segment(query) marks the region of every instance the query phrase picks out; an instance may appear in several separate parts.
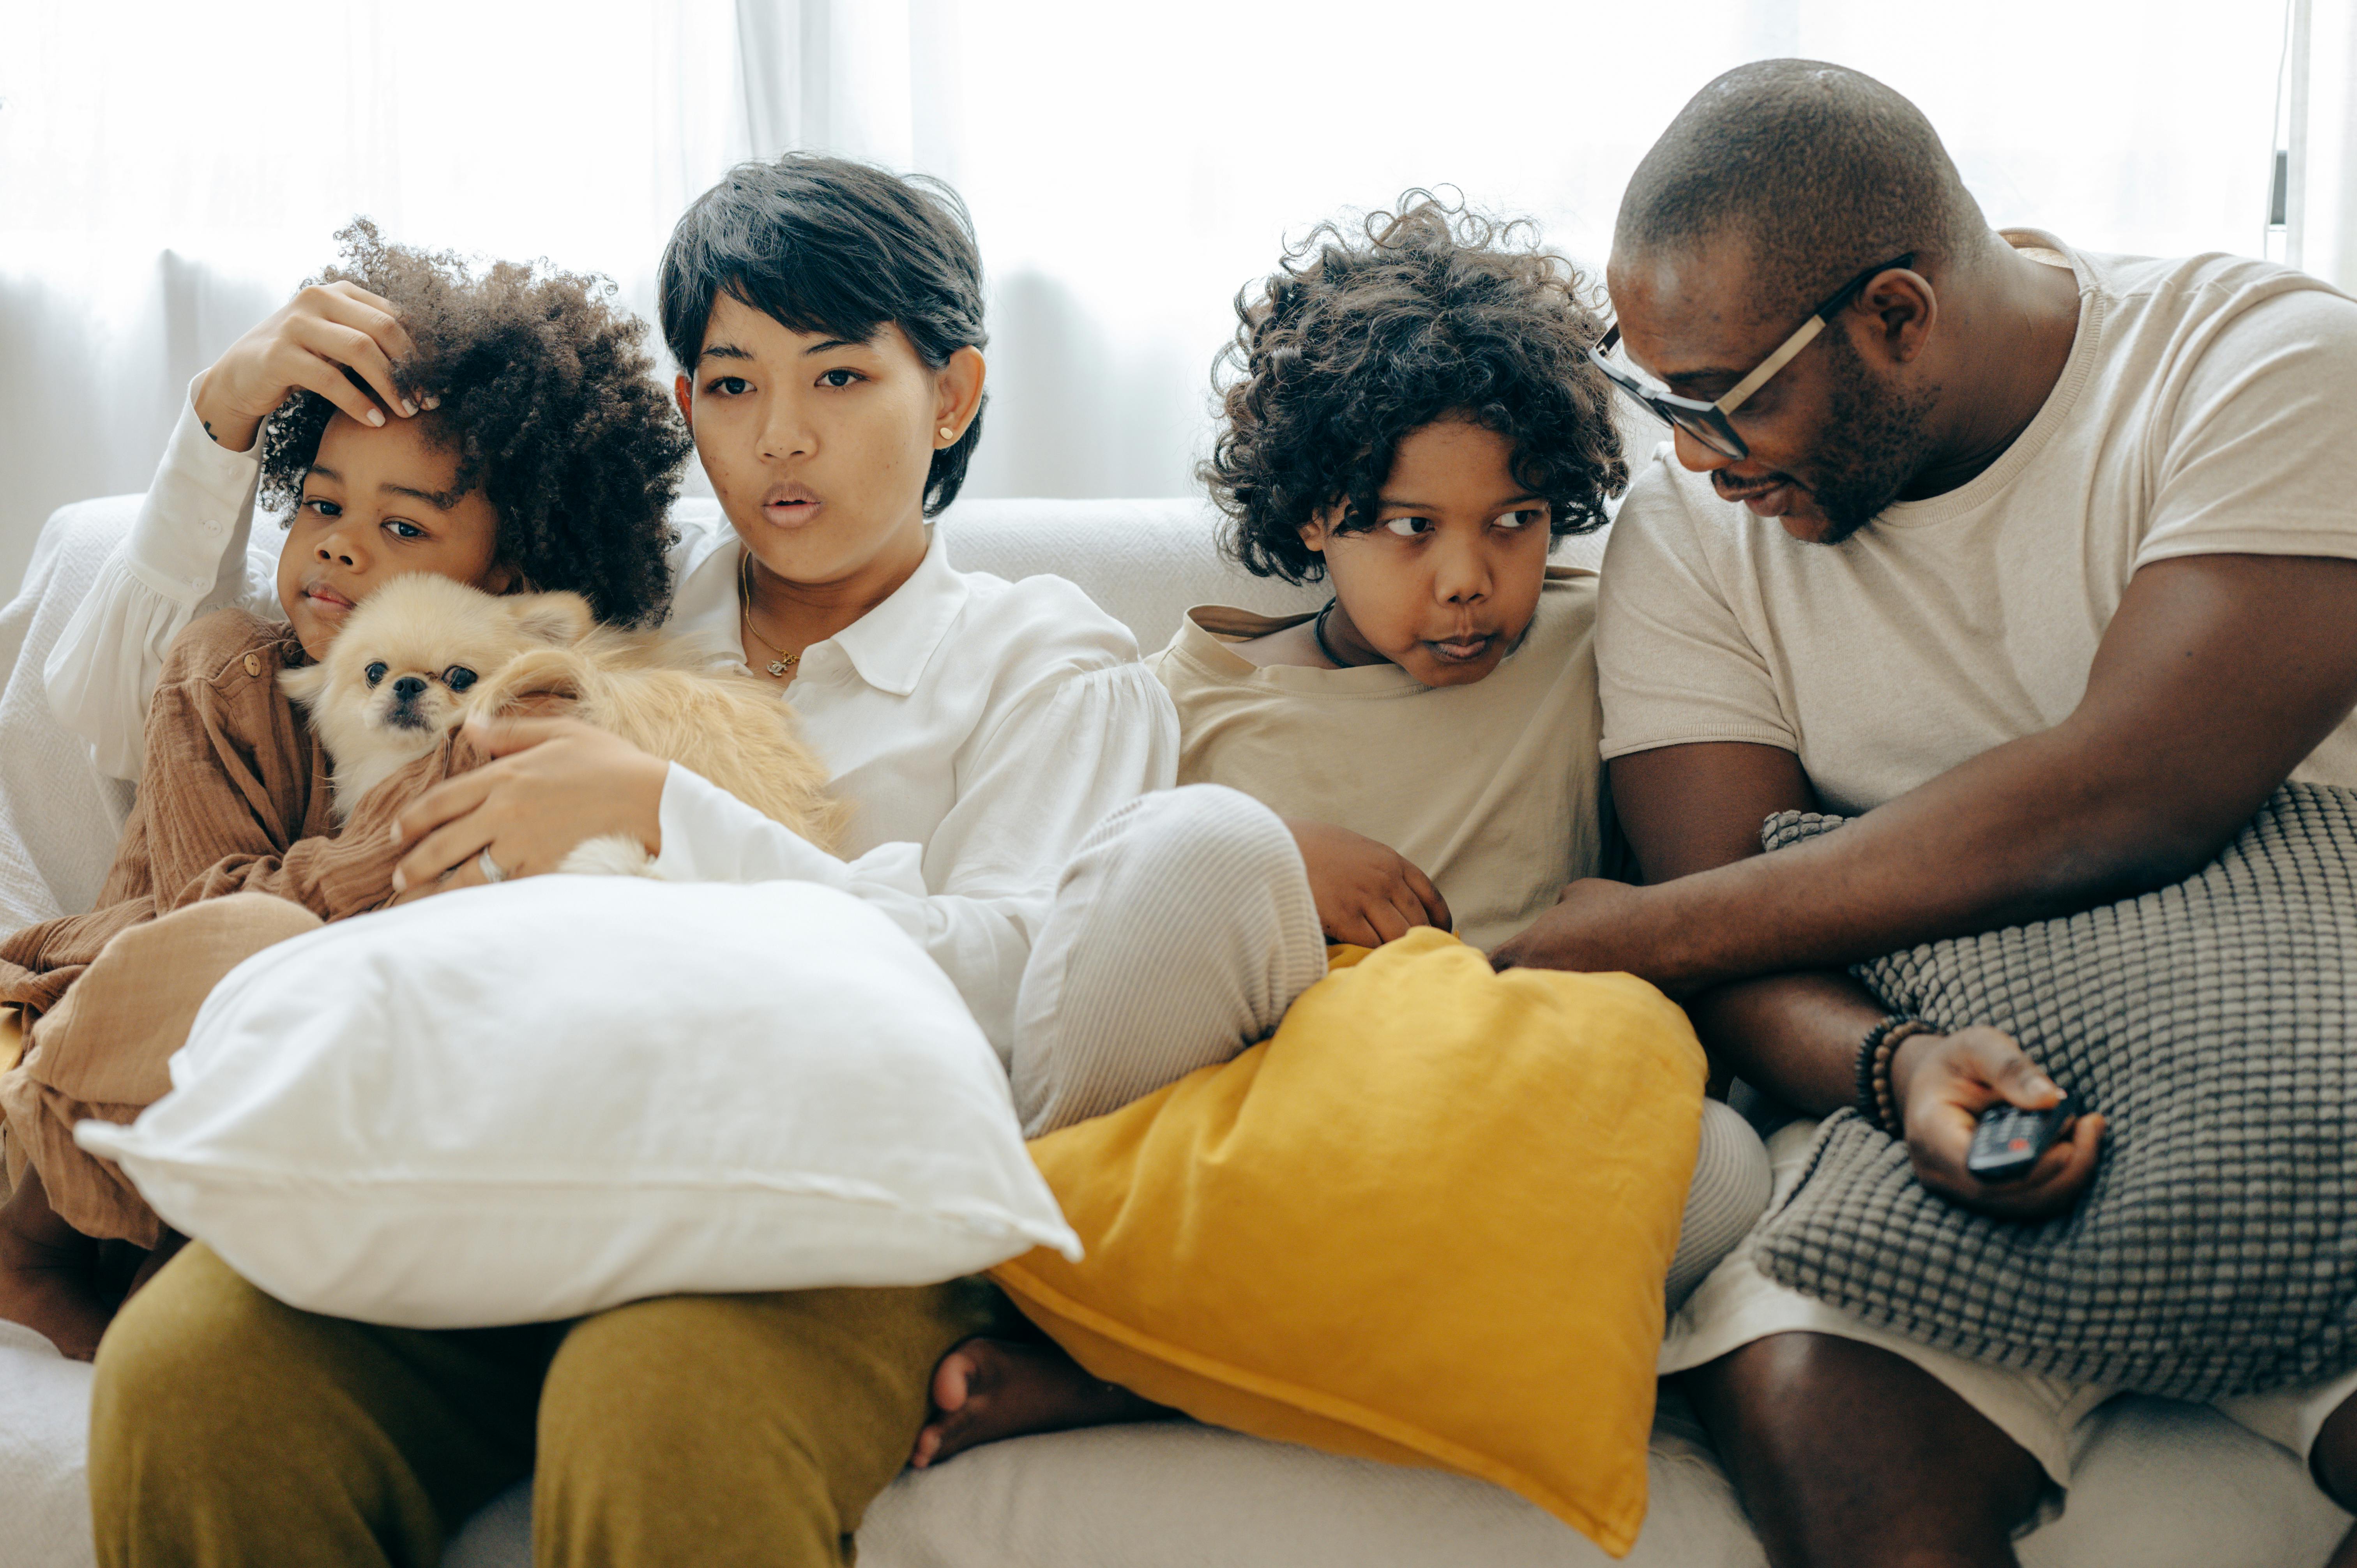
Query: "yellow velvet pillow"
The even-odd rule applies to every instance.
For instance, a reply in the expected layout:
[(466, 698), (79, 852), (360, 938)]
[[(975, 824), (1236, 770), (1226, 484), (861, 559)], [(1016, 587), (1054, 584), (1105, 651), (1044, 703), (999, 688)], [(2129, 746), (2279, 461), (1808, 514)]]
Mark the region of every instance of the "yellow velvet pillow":
[(1116, 1112), (1036, 1140), (1030, 1148), (1088, 1252), (1078, 1265), (1041, 1249), (994, 1271), (1004, 1289), (1091, 1372), (1211, 1423), (1333, 1452), (1456, 1470), (1512, 1488), (1620, 1556), (1642, 1524), (1664, 1282), (1695, 1156), (1706, 1063), (1687, 1018), (1652, 986), (1627, 975), (1491, 970), (1483, 955), (1439, 931), (1419, 930), (1377, 950), (1338, 949), (1329, 975), (1297, 1000), (1273, 1039)]

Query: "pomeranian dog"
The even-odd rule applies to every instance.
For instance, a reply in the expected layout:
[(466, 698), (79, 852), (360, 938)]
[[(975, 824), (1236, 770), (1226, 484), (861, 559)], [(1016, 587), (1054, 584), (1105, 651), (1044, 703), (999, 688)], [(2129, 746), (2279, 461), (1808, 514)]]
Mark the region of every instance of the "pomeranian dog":
[[(795, 734), (791, 714), (775, 690), (749, 675), (709, 667), (702, 655), (662, 637), (599, 626), (581, 596), (566, 592), (495, 596), (441, 576), (421, 574), (395, 578), (353, 610), (319, 663), (282, 672), (283, 688), (305, 709), (331, 761), (335, 815), (341, 822), (354, 803), (406, 765), (435, 750), (469, 717), (556, 710), (616, 734), (650, 754), (684, 766), (817, 844), (831, 847), (843, 811), (825, 792), (826, 771)], [(577, 846), (560, 871), (651, 875), (651, 859), (636, 841), (616, 834)]]

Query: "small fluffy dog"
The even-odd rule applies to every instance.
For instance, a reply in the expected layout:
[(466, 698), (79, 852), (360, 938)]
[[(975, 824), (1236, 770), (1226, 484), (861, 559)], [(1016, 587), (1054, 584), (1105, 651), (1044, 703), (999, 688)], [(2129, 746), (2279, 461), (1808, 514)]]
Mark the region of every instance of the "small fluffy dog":
[[(571, 705), (562, 711), (623, 737), (648, 753), (686, 767), (814, 843), (826, 846), (841, 825), (842, 809), (825, 794), (826, 771), (795, 734), (791, 714), (775, 691), (750, 676), (706, 667), (701, 656), (657, 636), (598, 626), (585, 598), (571, 593), (494, 596), (436, 575), (397, 577), (354, 609), (319, 664), (282, 672), (283, 687), (307, 712), (332, 762), (335, 813), (340, 822), (358, 800), (404, 766), (433, 751), (469, 716), (502, 717), (554, 697)], [(617, 834), (578, 846), (561, 871), (648, 874), (652, 862), (639, 843)]]

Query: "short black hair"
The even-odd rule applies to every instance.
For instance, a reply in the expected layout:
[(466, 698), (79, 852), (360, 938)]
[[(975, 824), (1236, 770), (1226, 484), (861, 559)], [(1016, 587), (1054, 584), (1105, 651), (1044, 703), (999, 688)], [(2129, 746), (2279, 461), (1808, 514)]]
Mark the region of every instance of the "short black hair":
[(1785, 59), (1752, 62), (1720, 75), (1686, 104), (1640, 164), (1626, 189), (1616, 223), (1615, 250), (1637, 253), (1694, 251), (1724, 238), (1750, 247), (1750, 302), (1758, 317), (1799, 317), (1858, 272), (1911, 252), (1926, 266), (1961, 256), (1986, 237), (1986, 223), (1932, 126), (1906, 97), (1862, 72), (1819, 61)]
[(1251, 573), (1299, 584), (1323, 576), (1324, 558), (1303, 544), (1298, 532), (1319, 510), (1344, 505), (1343, 529), (1370, 525), (1401, 439), (1443, 417), (1462, 416), (1512, 441), (1515, 478), (1547, 502), (1555, 536), (1590, 532), (1606, 522), (1605, 500), (1627, 483), (1609, 385), (1587, 358), (1604, 325), (1582, 296), (1589, 282), (1568, 260), (1538, 245), (1534, 224), (1490, 219), (1422, 190), (1408, 191), (1393, 212), (1374, 212), (1351, 231), (1329, 220), (1287, 249), (1277, 273), (1236, 295), (1239, 329), (1213, 369), (1222, 411), (1214, 449), (1197, 472), (1229, 521), (1222, 547)]
[[(665, 341), (682, 371), (693, 375), (715, 300), (724, 292), (793, 330), (865, 343), (887, 322), (899, 326), (924, 363), (938, 371), (960, 348), (983, 348), (987, 342), (980, 257), (967, 208), (950, 185), (927, 176), (897, 174), (864, 161), (797, 151), (772, 162), (740, 163), (689, 207), (675, 227), (661, 262), (660, 312)], [(924, 515), (936, 516), (956, 498), (981, 434), (980, 405), (957, 442), (933, 453), (924, 493)]]
[[(340, 260), (312, 283), (350, 282), (387, 300), (416, 347), (415, 356), (393, 367), (398, 385), (440, 399), (426, 428), (459, 454), (457, 491), (480, 489), (498, 516), (497, 560), (511, 566), (535, 589), (579, 592), (601, 621), (635, 626), (661, 618), (673, 590), (666, 553), (678, 536), (667, 520), (693, 441), (642, 346), (648, 324), (617, 304), (611, 281), (528, 263), (495, 263), (478, 275), (461, 256), (393, 244), (366, 218), (339, 231)], [(265, 506), (293, 511), (335, 408), (323, 396), (298, 390), (273, 415), (262, 438), (260, 498)]]

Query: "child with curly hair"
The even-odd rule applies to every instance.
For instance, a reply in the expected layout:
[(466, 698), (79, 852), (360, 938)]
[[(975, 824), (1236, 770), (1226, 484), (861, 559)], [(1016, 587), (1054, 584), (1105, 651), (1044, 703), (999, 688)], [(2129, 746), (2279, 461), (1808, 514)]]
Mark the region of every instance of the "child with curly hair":
[[(1547, 562), (1555, 540), (1599, 529), (1626, 478), (1607, 383), (1587, 358), (1604, 326), (1580, 299), (1585, 279), (1522, 222), (1499, 223), (1415, 190), (1352, 231), (1329, 222), (1311, 231), (1258, 290), (1240, 293), (1221, 432), (1200, 476), (1229, 521), (1225, 549), (1255, 575), (1330, 583), (1334, 596), (1318, 612), (1274, 618), (1221, 606), (1194, 608), (1155, 663), (1181, 715), (1180, 783), (1235, 789), (1276, 812), (1294, 837), (1325, 938), (1372, 948), (1429, 924), (1491, 950), (1544, 911), (1567, 882), (1598, 874), (1611, 834), (1599, 753), (1600, 718), (1593, 650), (1597, 575)], [(946, 1358), (935, 1375), (935, 1412), (913, 1458), (921, 1466), (981, 1443), (1030, 1432), (1168, 1414), (1040, 1343), (974, 1340)], [(1759, 1138), (1726, 1104), (1710, 1101), (1667, 1291), (1674, 1305), (1733, 1247), (1765, 1207), (1769, 1174)]]
[[(572, 589), (616, 624), (659, 618), (670, 596), (667, 515), (691, 442), (640, 345), (646, 327), (615, 306), (603, 281), (510, 263), (474, 274), (458, 258), (390, 244), (364, 220), (341, 233), (344, 258), (204, 371), (137, 526), (60, 644), (143, 637), (155, 650), (141, 789), (96, 908), (20, 930), (0, 946), (0, 998), (33, 1019), (23, 1060), (0, 1079), (11, 1187), (0, 1218), (0, 1316), (43, 1332), (69, 1357), (90, 1359), (131, 1264), (159, 1263), (173, 1240), (116, 1168), (76, 1148), (70, 1129), (84, 1116), (126, 1122), (171, 1087), (165, 1065), (212, 982), (252, 951), (320, 923), (381, 907), (393, 897), (391, 811), (451, 761), (431, 757), (361, 803), (340, 831), (331, 814), (328, 759), (277, 675), (319, 658), (353, 607), (396, 575), (432, 573), (491, 591)], [(287, 516), (268, 604), (231, 603), (198, 617), (190, 598), (213, 578), (182, 564), (193, 547), (221, 549), (222, 510), (246, 511), (253, 490)], [(132, 1256), (104, 1260), (100, 1240), (125, 1244)]]
[(1501, 224), (1413, 193), (1352, 236), (1330, 223), (1310, 232), (1255, 297), (1240, 297), (1222, 431), (1200, 476), (1227, 518), (1226, 551), (1255, 575), (1331, 584), (1334, 595), (1318, 614), (1273, 619), (1216, 606), (1192, 610), (1157, 666), (1182, 714), (1181, 779), (1239, 788), (1293, 822), (1372, 842), (1354, 854), (1308, 856), (1328, 938), (1371, 946), (1433, 923), (1487, 950), (1547, 908), (1561, 886), (1601, 865), (1605, 831), (1593, 649), (1595, 574), (1547, 564), (1555, 539), (1596, 531), (1626, 478), (1606, 384), (1585, 359), (1600, 326), (1578, 298), (1582, 279), (1563, 258), (1530, 245), (1527, 224)]

